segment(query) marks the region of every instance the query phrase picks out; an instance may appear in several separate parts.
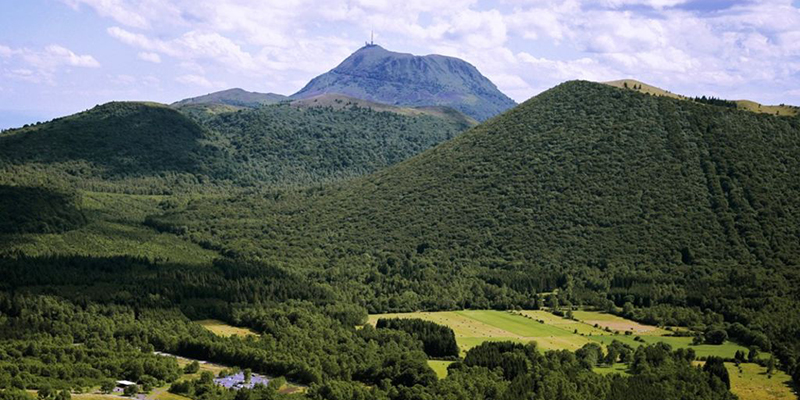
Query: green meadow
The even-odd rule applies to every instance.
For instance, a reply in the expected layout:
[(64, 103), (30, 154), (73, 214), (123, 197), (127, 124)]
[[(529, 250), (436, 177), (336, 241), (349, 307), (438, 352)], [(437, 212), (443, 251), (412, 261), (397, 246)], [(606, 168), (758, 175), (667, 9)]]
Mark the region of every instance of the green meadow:
[[(660, 342), (666, 343), (675, 348), (693, 348), (698, 357), (716, 356), (732, 358), (737, 350), (748, 351), (745, 347), (729, 342), (719, 345), (692, 345), (692, 337), (664, 336), (671, 332), (661, 328), (641, 324), (614, 315), (592, 311), (576, 311), (574, 320), (559, 317), (545, 311), (505, 311), (483, 310), (464, 310), (460, 311), (403, 313), (371, 315), (368, 322), (374, 325), (379, 318), (418, 318), (449, 326), (453, 329), (462, 353), (486, 341), (513, 341), (523, 343), (535, 341), (541, 351), (566, 349), (573, 351), (590, 342), (596, 342), (606, 345), (615, 340), (637, 347), (641, 344)], [(625, 329), (635, 332), (646, 332), (646, 334), (624, 334)], [(607, 327), (617, 327), (612, 333), (600, 328)], [(642, 341), (634, 340), (638, 336)]]

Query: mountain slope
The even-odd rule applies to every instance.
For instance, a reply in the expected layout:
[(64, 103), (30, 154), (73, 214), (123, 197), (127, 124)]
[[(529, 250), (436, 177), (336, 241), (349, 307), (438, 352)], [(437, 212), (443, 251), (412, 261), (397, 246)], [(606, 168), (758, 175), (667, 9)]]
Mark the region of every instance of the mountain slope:
[(419, 56), (388, 51), (377, 45), (368, 45), (355, 52), (334, 69), (313, 79), (291, 98), (302, 99), (326, 93), (337, 93), (377, 102), (405, 106), (429, 106), (442, 105), (452, 107), (480, 121), (485, 120), (514, 106), (515, 102), (501, 92), (473, 66), (459, 59), (437, 55)]
[[(682, 265), (703, 260), (789, 264), (797, 261), (800, 249), (797, 233), (781, 227), (800, 225), (800, 172), (798, 120), (757, 114), (642, 94), (585, 82), (570, 82), (544, 93), (509, 112), (408, 161), (342, 187), (305, 205), (307, 220), (296, 221), (299, 226), (314, 222), (314, 229), (302, 231), (306, 237), (335, 228), (336, 237), (316, 238), (328, 245), (359, 251), (371, 248), (401, 251), (423, 245), (462, 257), (498, 257), (552, 263), (649, 263)], [(275, 232), (292, 229), (292, 224), (282, 220)]]
[[(371, 310), (396, 311), (483, 308), (535, 307), (535, 293), (558, 291), (559, 299), (613, 310), (626, 304), (625, 315), (648, 323), (691, 326), (700, 331), (717, 325), (740, 343), (773, 350), (791, 372), (800, 350), (800, 269), (800, 129), (800, 119), (771, 116), (640, 93), (587, 82), (568, 82), (537, 96), (518, 107), (416, 157), (366, 177), (322, 190), (264, 196), (235, 196), (195, 202), (192, 209), (178, 210), (150, 219), (159, 228), (183, 227), (190, 237), (242, 257), (257, 258), (296, 269), (342, 290), (343, 295)], [(223, 225), (203, 216), (239, 215)]]
[(300, 185), (341, 179), (369, 173), (404, 160), (444, 141), (451, 139), (472, 125), (462, 118), (426, 113), (407, 115), (397, 112), (377, 111), (338, 99), (341, 103), (336, 106), (311, 106), (292, 103), (267, 106), (258, 109), (222, 114), (205, 122), (203, 126), (215, 135), (214, 143), (231, 155), (233, 167), (220, 165), (221, 175), (233, 179), (244, 172), (248, 183)]
[(436, 144), (453, 137), (474, 124), (467, 116), (451, 110), (431, 110), (399, 109), (394, 112), (379, 111), (343, 102), (341, 107), (305, 107), (280, 104), (200, 115), (153, 103), (108, 103), (88, 111), (26, 128), (9, 131), (0, 136), (0, 183), (24, 186), (50, 184), (60, 187), (82, 187), (94, 190), (149, 194), (171, 193), (175, 190), (209, 190), (206, 186), (253, 185), (302, 185), (336, 180), (368, 173), (406, 159)]
[(169, 171), (176, 172), (199, 171), (200, 163), (195, 156), (202, 145), (198, 141), (204, 137), (203, 129), (177, 111), (158, 103), (112, 102), (94, 108), (88, 111), (21, 129), (11, 130), (0, 136), (0, 158), (4, 161), (0, 165), (27, 164), (61, 165), (67, 168), (76, 168), (75, 174), (82, 174), (84, 168), (91, 168), (94, 175), (107, 178), (150, 174)]
[(180, 107), (195, 104), (222, 104), (239, 107), (254, 108), (262, 105), (273, 104), (283, 101), (288, 100), (288, 97), (279, 94), (271, 93), (267, 93), (249, 92), (239, 88), (233, 88), (227, 90), (216, 92), (201, 96), (181, 100), (172, 104), (173, 107)]

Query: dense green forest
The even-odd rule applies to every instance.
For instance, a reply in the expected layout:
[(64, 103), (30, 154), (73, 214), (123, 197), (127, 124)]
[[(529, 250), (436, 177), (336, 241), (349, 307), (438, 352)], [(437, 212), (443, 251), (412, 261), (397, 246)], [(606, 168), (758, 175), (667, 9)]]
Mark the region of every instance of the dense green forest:
[(103, 104), (83, 113), (3, 133), (0, 138), (0, 182), (20, 186), (46, 185), (52, 187), (144, 194), (171, 194), (181, 192), (210, 192), (214, 188), (229, 190), (236, 187), (282, 185), (302, 186), (366, 174), (408, 158), (441, 142), (454, 137), (470, 125), (464, 120), (446, 115), (404, 115), (355, 106), (338, 108), (326, 107), (297, 108), (287, 104), (267, 105), (254, 109), (205, 113), (195, 110), (183, 114), (169, 107), (152, 103), (115, 103)]
[[(84, 113), (0, 135), (0, 387), (0, 398), (30, 399), (26, 390), (82, 392), (120, 378), (151, 387), (169, 385), (172, 392), (198, 400), (252, 400), (291, 397), (317, 399), (734, 399), (722, 360), (707, 358), (704, 368), (694, 367), (695, 352), (658, 343), (632, 348), (617, 341), (605, 347), (590, 343), (577, 351), (542, 351), (533, 344), (495, 342), (473, 347), (460, 359), (451, 328), (417, 320), (384, 320), (375, 328), (365, 324), (368, 313), (426, 310), (542, 308), (567, 316), (575, 306), (590, 306), (651, 324), (684, 326), (702, 342), (719, 343), (727, 338), (777, 357), (778, 366), (800, 380), (800, 272), (796, 269), (800, 254), (800, 119), (748, 113), (718, 105), (656, 97), (586, 82), (567, 82), (502, 115), (459, 135), (464, 127), (430, 116), (415, 117), (360, 108), (293, 107), (286, 103), (198, 117), (159, 105), (113, 102)], [(307, 392), (288, 396), (269, 386), (229, 392), (214, 385), (209, 374), (184, 382), (176, 360), (155, 351), (219, 363), (307, 385)], [(258, 333), (243, 337), (219, 337), (193, 321), (214, 318)], [(600, 375), (592, 371), (596, 365), (625, 362), (627, 374)], [(426, 361), (443, 357), (456, 360), (440, 380)], [(160, 238), (139, 257), (136, 246), (151, 236)], [(91, 242), (92, 235), (102, 235), (107, 242)]]
[(737, 340), (775, 351), (788, 371), (794, 371), (799, 352), (800, 322), (797, 262), (800, 258), (800, 196), (800, 125), (797, 119), (755, 114), (734, 109), (646, 95), (586, 82), (569, 82), (537, 96), (517, 108), (415, 158), (369, 176), (326, 188), (192, 200), (185, 209), (151, 217), (148, 223), (161, 230), (180, 233), (191, 240), (238, 257), (264, 260), (305, 272), (314, 279), (323, 279), (372, 312), (432, 309), (533, 307), (536, 293), (560, 289), (561, 303), (590, 304), (609, 310), (626, 306), (626, 314), (647, 322), (684, 325), (708, 332), (721, 328)]
[[(487, 343), (469, 352), (464, 360), (451, 365), (449, 377), (439, 381), (427, 364), (422, 342), (403, 329), (353, 326), (366, 320), (365, 309), (341, 302), (328, 284), (309, 284), (291, 272), (262, 265), (225, 261), (204, 270), (131, 258), (90, 258), (66, 257), (2, 259), (0, 306), (0, 386), (5, 396), (24, 393), (15, 390), (49, 388), (82, 392), (113, 379), (129, 379), (151, 387), (175, 382), (181, 372), (174, 358), (152, 353), (158, 351), (252, 369), (257, 372), (282, 376), (311, 386), (306, 396), (313, 399), (424, 399), (441, 398), (500, 399), (570, 397), (593, 399), (634, 398), (643, 387), (651, 399), (733, 399), (723, 381), (710, 372), (691, 367), (694, 354), (682, 350), (674, 352), (666, 345), (643, 346), (631, 355), (631, 376), (599, 376), (590, 370), (599, 360), (607, 357), (599, 347), (573, 353), (565, 351), (540, 353), (533, 344)], [(207, 374), (196, 380), (172, 384), (171, 391), (198, 399), (280, 398), (273, 387), (228, 392), (215, 386)], [(261, 336), (245, 338), (215, 336), (187, 318), (215, 317), (256, 330)]]

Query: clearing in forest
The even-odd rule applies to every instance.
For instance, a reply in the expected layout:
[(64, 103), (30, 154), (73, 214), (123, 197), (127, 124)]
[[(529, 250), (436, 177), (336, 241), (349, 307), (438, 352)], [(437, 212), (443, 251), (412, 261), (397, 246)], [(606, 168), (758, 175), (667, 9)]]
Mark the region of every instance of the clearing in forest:
[(428, 361), (429, 365), (437, 375), (439, 379), (443, 379), (447, 376), (448, 372), (447, 373), (447, 368), (453, 361), (429, 360)]
[(196, 321), (199, 324), (216, 335), (225, 337), (236, 336), (258, 335), (253, 331), (246, 328), (242, 328), (229, 325), (221, 321), (212, 319)]
[[(692, 345), (692, 337), (682, 337), (664, 336), (671, 332), (661, 328), (645, 325), (609, 314), (587, 311), (574, 311), (576, 320), (566, 319), (541, 310), (524, 311), (464, 310), (462, 311), (399, 313), (391, 314), (370, 315), (368, 322), (374, 326), (379, 318), (419, 318), (451, 327), (455, 334), (457, 342), (462, 353), (486, 341), (513, 341), (523, 343), (535, 341), (541, 351), (566, 349), (573, 351), (590, 342), (596, 342), (606, 345), (615, 340), (628, 344), (635, 348), (640, 345), (661, 342), (669, 344), (674, 348), (693, 348), (698, 357), (717, 356), (732, 358), (737, 350), (748, 351), (745, 347), (729, 342), (719, 345)], [(594, 322), (601, 328), (601, 321), (607, 324), (612, 323), (625, 328), (632, 328), (632, 332), (647, 332), (647, 334), (624, 334), (622, 329), (619, 334), (594, 327)], [(640, 341), (635, 340), (638, 336)]]
[(640, 335), (659, 336), (664, 336), (672, 333), (656, 326), (646, 325), (630, 320), (611, 314), (592, 311), (575, 311), (573, 314), (576, 319), (584, 323), (592, 326), (596, 325), (600, 328), (608, 328), (613, 331), (618, 331), (622, 333), (630, 331), (634, 334)]

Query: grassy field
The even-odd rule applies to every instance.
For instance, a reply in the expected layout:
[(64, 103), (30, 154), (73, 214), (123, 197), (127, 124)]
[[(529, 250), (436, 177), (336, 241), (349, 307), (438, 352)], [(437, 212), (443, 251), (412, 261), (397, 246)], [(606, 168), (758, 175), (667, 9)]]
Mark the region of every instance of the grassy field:
[(435, 371), (437, 375), (441, 380), (447, 376), (447, 367), (453, 362), (451, 361), (428, 360), (428, 365)]
[[(728, 358), (733, 358), (737, 350), (741, 350), (747, 353), (748, 349), (744, 347), (731, 342), (726, 342), (721, 345), (692, 345), (692, 337), (678, 337), (658, 336), (640, 335), (639, 337), (647, 344), (662, 342), (671, 345), (673, 349), (682, 348), (689, 348), (693, 349), (698, 357), (716, 356)], [(633, 336), (616, 335), (614, 336), (590, 336), (590, 339), (605, 344), (610, 344), (614, 339), (630, 345), (635, 348), (644, 343), (635, 341)]]
[(604, 375), (610, 374), (614, 373), (622, 375), (628, 375), (628, 364), (617, 363), (612, 366), (599, 366), (594, 368), (593, 371), (599, 374)]
[(216, 335), (226, 337), (237, 336), (258, 335), (250, 329), (232, 326), (218, 320), (208, 319), (206, 320), (201, 320), (196, 322)]
[(766, 368), (751, 363), (741, 364), (741, 372), (739, 372), (739, 367), (732, 363), (725, 363), (731, 378), (731, 390), (734, 394), (738, 395), (741, 400), (794, 399), (798, 398), (794, 391), (796, 390), (791, 386), (791, 378), (782, 371), (776, 371), (770, 379), (766, 373)]
[(612, 314), (589, 311), (574, 311), (574, 317), (581, 322), (592, 326), (596, 325), (602, 329), (607, 328), (613, 331), (618, 331), (622, 333), (630, 331), (634, 334), (640, 335), (659, 336), (664, 336), (672, 333), (662, 328), (653, 326), (645, 325)]
[[(782, 371), (776, 370), (770, 378), (766, 373), (766, 368), (754, 363), (743, 363), (738, 367), (733, 363), (724, 363), (727, 369), (731, 380), (731, 391), (735, 394), (742, 400), (794, 400), (798, 399), (796, 388), (792, 386), (791, 377)], [(705, 362), (699, 361), (694, 365), (703, 365)]]
[[(693, 338), (665, 336), (669, 331), (656, 327), (644, 325), (613, 315), (591, 311), (578, 311), (574, 313), (577, 320), (571, 320), (559, 317), (545, 311), (521, 311), (465, 310), (448, 312), (426, 312), (374, 315), (370, 316), (369, 323), (375, 324), (379, 318), (420, 318), (451, 327), (454, 331), (457, 341), (462, 353), (486, 341), (513, 341), (523, 343), (535, 341), (541, 351), (566, 349), (575, 350), (590, 342), (609, 344), (614, 340), (618, 340), (635, 348), (643, 343), (633, 340), (637, 335), (646, 343), (664, 342), (669, 344), (674, 348), (693, 348), (699, 357), (718, 356), (732, 358), (737, 350), (748, 351), (745, 347), (729, 342), (719, 345), (691, 345)], [(627, 330), (646, 333), (630, 335), (610, 333), (594, 327), (595, 322), (600, 327), (614, 327), (621, 332)]]

